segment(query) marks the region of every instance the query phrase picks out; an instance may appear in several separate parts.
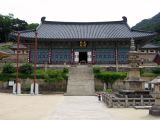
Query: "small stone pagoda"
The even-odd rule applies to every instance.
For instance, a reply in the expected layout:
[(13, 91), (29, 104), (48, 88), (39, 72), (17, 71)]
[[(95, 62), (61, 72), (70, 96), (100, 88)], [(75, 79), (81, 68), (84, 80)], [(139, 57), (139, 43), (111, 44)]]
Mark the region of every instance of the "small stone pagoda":
[(140, 77), (140, 70), (139, 66), (140, 60), (138, 54), (139, 53), (135, 50), (135, 46), (134, 39), (131, 39), (131, 43), (130, 50), (128, 54), (128, 63), (129, 61), (128, 70), (128, 75), (127, 80), (124, 81), (124, 89), (129, 90), (135, 90), (139, 91), (144, 90), (144, 82), (146, 81), (141, 80)]

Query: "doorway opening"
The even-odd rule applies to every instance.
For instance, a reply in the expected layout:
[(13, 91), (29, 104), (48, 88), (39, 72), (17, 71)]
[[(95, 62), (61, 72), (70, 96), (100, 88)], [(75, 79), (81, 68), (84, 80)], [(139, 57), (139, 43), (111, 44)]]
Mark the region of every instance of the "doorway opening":
[(86, 62), (87, 64), (87, 52), (79, 52), (79, 63), (85, 64)]

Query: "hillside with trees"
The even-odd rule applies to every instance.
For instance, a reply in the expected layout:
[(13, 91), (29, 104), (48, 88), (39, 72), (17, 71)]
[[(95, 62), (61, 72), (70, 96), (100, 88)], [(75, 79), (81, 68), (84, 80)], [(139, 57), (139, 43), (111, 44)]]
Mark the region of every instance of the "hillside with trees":
[[(138, 23), (134, 26), (131, 28), (133, 29), (147, 31), (154, 31), (158, 33), (160, 33), (160, 13), (157, 14), (151, 18), (142, 20), (142, 21)], [(160, 34), (159, 36), (155, 38), (153, 42), (160, 44)]]
[(133, 27), (131, 28), (135, 29), (149, 31), (156, 31), (160, 30), (160, 13), (158, 13), (158, 14), (154, 16), (151, 18), (142, 20), (142, 21), (138, 23)]
[(15, 31), (19, 31), (31, 29), (35, 29), (38, 25), (37, 23), (33, 23), (29, 24), (24, 20), (22, 20), (18, 18), (14, 18), (14, 15), (13, 14), (5, 15), (1, 15), (0, 13), (0, 42), (7, 42), (8, 40), (8, 36), (10, 32)]

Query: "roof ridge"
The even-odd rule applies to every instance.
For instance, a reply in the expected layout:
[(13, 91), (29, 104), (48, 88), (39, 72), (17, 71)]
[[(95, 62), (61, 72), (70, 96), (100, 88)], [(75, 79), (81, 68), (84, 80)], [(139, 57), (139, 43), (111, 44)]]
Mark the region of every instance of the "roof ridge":
[(154, 43), (148, 43), (143, 46), (147, 45), (149, 45), (160, 46)]
[(43, 21), (42, 25), (43, 24), (112, 24), (113, 23), (118, 24), (116, 23), (125, 24), (126, 22), (122, 20), (120, 21), (105, 21), (91, 22), (75, 22), (61, 21)]

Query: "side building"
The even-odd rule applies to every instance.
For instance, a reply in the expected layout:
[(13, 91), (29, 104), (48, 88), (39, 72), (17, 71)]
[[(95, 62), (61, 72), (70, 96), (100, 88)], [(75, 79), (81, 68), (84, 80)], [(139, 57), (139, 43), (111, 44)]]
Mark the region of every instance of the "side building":
[(148, 64), (146, 63), (152, 63), (153, 64), (154, 63), (154, 59), (159, 52), (160, 50), (160, 46), (152, 43), (148, 43), (146, 44), (140, 48), (139, 47), (138, 53), (139, 51), (139, 57), (141, 61), (141, 65), (142, 63), (146, 64), (144, 63)]
[[(136, 49), (138, 49), (142, 46), (148, 41), (152, 39), (157, 33), (133, 30), (128, 26), (126, 17), (123, 17), (123, 20), (119, 21), (101, 22), (63, 22), (47, 21), (42, 16), (41, 23), (36, 30), (37, 34), (38, 47), (37, 52), (37, 63), (42, 64), (46, 63), (51, 64), (81, 64), (117, 64), (115, 63), (124, 64), (128, 64), (128, 52), (130, 48), (130, 41), (133, 37), (134, 41), (135, 39)], [(20, 34), (20, 39), (21, 43), (26, 44), (29, 48), (29, 62), (32, 63), (34, 62), (34, 49), (35, 31), (22, 31)], [(16, 35), (12, 34), (12, 37), (16, 37)]]

